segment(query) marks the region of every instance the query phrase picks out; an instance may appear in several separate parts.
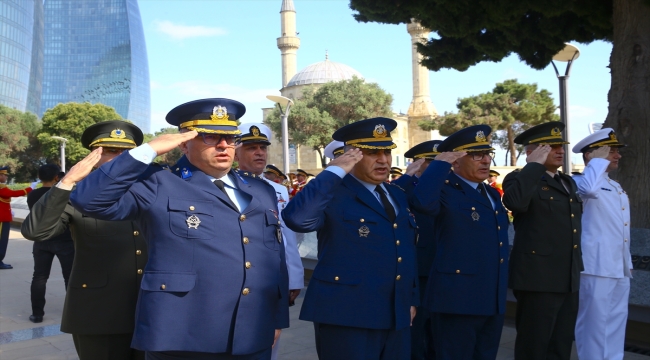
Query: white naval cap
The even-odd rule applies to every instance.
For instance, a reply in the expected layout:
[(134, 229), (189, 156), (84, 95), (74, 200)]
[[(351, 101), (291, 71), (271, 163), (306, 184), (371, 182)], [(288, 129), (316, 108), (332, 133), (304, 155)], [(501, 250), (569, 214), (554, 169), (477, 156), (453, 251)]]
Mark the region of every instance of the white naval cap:
[(269, 145), (271, 144), (270, 140), (272, 136), (272, 133), (270, 129), (267, 125), (260, 123), (243, 123), (237, 127), (241, 132), (239, 143), (251, 143), (260, 142)]
[(614, 131), (612, 128), (604, 128), (591, 134), (586, 137), (576, 144), (572, 149), (573, 153), (580, 153), (585, 152), (589, 150), (604, 146), (617, 147), (622, 147), (627, 146), (618, 140)]
[(335, 159), (338, 156), (344, 153), (344, 146), (345, 144), (341, 141), (337, 141), (335, 140), (331, 142), (325, 147), (324, 152), (325, 156), (331, 159)]

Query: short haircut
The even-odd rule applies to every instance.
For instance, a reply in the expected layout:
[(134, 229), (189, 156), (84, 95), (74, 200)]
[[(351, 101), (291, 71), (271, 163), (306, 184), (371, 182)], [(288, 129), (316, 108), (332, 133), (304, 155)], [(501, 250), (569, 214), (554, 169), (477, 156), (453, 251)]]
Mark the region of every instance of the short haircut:
[(529, 144), (525, 145), (525, 151), (533, 151), (540, 145), (536, 144)]
[(61, 171), (60, 167), (54, 164), (47, 164), (42, 166), (41, 166), (38, 171), (38, 177), (41, 181), (46, 182), (52, 181), (58, 176)]

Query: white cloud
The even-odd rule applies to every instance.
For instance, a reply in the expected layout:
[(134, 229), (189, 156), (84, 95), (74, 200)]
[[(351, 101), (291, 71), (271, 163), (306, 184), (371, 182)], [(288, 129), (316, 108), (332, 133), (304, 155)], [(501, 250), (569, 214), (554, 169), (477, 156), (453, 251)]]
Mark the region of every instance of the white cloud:
[[(575, 119), (591, 117), (596, 113), (596, 109), (584, 106), (578, 105), (569, 105), (569, 113), (570, 119)], [(593, 122), (601, 122), (605, 119), (593, 119), (592, 123)]]
[(171, 21), (155, 21), (156, 30), (169, 36), (176, 40), (182, 40), (187, 38), (202, 37), (209, 37), (225, 35), (227, 33), (224, 29), (216, 27), (210, 27), (198, 25), (196, 26), (190, 26), (172, 23)]

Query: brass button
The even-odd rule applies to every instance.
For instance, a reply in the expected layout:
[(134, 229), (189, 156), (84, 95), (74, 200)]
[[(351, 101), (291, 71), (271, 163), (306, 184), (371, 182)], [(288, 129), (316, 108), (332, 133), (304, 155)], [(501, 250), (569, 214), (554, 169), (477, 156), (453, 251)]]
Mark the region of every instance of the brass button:
[(504, 261), (503, 257), (501, 260), (500, 258), (500, 263), (503, 263)]
[(160, 288), (162, 289), (160, 290), (165, 290), (166, 289), (166, 285), (164, 284), (162, 284)]
[(400, 241), (398, 239), (396, 242), (397, 247), (398, 246), (400, 245)]
[(495, 214), (498, 215), (500, 213), (497, 211), (495, 211)]
[(401, 275), (397, 275), (396, 278), (397, 282), (398, 281), (401, 279)]
[(402, 257), (398, 257), (397, 261), (400, 262), (402, 262)]
[(497, 226), (497, 229), (500, 230), (500, 226)]
[(246, 216), (245, 215), (241, 215), (239, 218), (239, 220), (243, 222), (244, 221), (246, 220)]
[(133, 232), (134, 237), (135, 236), (138, 236), (139, 234), (139, 230), (138, 232), (137, 230)]
[(448, 184), (449, 182), (449, 180), (445, 180), (445, 184)]
[(533, 254), (537, 253), (533, 250), (532, 253)]
[(398, 226), (395, 222), (393, 225), (393, 228), (397, 228)]
[(82, 284), (82, 288), (87, 288), (87, 284)]
[(574, 245), (573, 248), (576, 249), (578, 248), (578, 245)]
[(574, 214), (571, 214), (571, 218), (574, 218)]
[(249, 238), (247, 237), (243, 237), (243, 240), (242, 240), (244, 244), (248, 244), (249, 242)]
[(246, 294), (247, 296), (250, 292), (249, 288), (244, 288), (242, 291), (242, 295), (246, 296)]
[(248, 262), (248, 260), (245, 264), (246, 269), (250, 269), (252, 267), (251, 262)]
[(456, 270), (456, 273), (459, 274), (460, 272), (460, 270)]
[(194, 206), (190, 206), (189, 209), (190, 210), (192, 211), (196, 209), (195, 208)]
[(475, 207), (472, 207), (471, 210), (475, 211)]
[(574, 228), (573, 233), (577, 233), (577, 229), (575, 229)]
[(572, 199), (570, 199), (570, 202), (572, 202)]
[(137, 272), (137, 274), (143, 274), (143, 270), (142, 269), (138, 269)]
[(141, 250), (136, 250), (136, 255), (141, 255), (142, 254)]
[(499, 246), (502, 247), (503, 245), (502, 241), (501, 243), (500, 241)]
[(550, 200), (554, 200), (554, 196), (553, 198), (551, 195)]
[(339, 281), (339, 277), (337, 276), (335, 276), (334, 279), (335, 281)]
[(365, 222), (365, 219), (361, 218), (360, 221), (361, 223)]

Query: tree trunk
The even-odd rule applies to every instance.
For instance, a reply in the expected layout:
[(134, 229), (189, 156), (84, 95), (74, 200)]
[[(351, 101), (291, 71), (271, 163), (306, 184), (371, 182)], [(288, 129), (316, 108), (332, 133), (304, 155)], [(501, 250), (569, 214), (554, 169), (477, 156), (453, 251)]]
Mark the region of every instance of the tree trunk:
[(608, 95), (609, 112), (604, 126), (614, 128), (618, 138), (629, 146), (621, 149), (622, 158), (617, 173), (609, 175), (614, 179), (618, 178), (622, 186), (629, 195), (632, 226), (638, 228), (650, 228), (650, 80), (650, 7), (645, 0), (630, 0), (626, 1), (613, 1), (613, 48), (610, 60), (611, 76), (611, 88)]
[(327, 166), (326, 159), (326, 158), (323, 153), (323, 149), (319, 147), (318, 148), (314, 148), (318, 153), (321, 161), (321, 165), (323, 169)]
[(508, 149), (506, 149), (505, 157), (504, 162), (504, 166), (508, 166), (508, 157), (510, 150)]
[(510, 166), (515, 166), (517, 161), (516, 156), (516, 150), (514, 140), (514, 131), (511, 124), (506, 129), (507, 131), (508, 145), (510, 157)]

